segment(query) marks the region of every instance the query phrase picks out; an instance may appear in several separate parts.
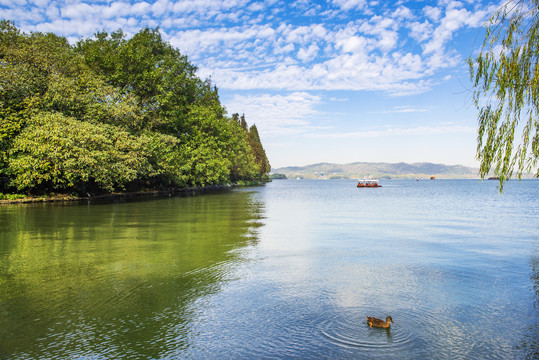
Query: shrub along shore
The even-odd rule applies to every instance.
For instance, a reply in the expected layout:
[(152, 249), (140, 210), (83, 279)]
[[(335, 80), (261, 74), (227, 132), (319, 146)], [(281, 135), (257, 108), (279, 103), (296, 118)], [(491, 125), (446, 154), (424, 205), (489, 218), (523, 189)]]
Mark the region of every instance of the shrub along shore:
[(143, 29), (128, 40), (121, 30), (112, 33), (100, 32), (92, 38), (82, 39), (72, 46), (66, 38), (49, 33), (22, 33), (12, 22), (3, 20), (0, 24), (0, 192), (7, 201), (30, 201), (38, 199), (81, 199), (121, 193), (130, 194), (167, 191), (187, 191), (223, 186), (227, 184), (269, 181), (270, 166), (255, 125), (248, 126), (245, 116), (236, 113), (229, 116), (220, 101), (217, 87), (208, 80), (201, 80), (196, 73), (197, 68), (178, 50), (162, 39), (158, 29)]
[(168, 197), (177, 196), (189, 196), (212, 192), (225, 191), (235, 187), (264, 185), (267, 181), (249, 181), (247, 182), (243, 181), (235, 184), (218, 185), (199, 187), (189, 187), (129, 192), (106, 193), (97, 195), (78, 196), (62, 194), (51, 194), (40, 196), (2, 196), (5, 194), (0, 194), (0, 205), (17, 204), (52, 203), (82, 202), (95, 201), (120, 200)]

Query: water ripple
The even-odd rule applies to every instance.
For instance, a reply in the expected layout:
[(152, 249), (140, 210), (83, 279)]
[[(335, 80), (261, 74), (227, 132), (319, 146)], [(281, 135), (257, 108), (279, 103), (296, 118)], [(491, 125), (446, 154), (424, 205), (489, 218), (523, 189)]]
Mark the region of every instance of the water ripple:
[(361, 320), (354, 317), (346, 317), (338, 315), (319, 324), (318, 328), (322, 335), (335, 344), (339, 346), (367, 349), (386, 349), (397, 350), (406, 348), (410, 346), (412, 342), (412, 333), (405, 329), (401, 328), (397, 325), (394, 325), (389, 329), (370, 328), (367, 323), (364, 317)]

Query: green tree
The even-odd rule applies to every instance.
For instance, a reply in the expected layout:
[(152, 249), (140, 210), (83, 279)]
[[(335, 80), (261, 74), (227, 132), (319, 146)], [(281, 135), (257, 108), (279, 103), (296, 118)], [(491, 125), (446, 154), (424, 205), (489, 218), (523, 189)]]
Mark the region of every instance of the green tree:
[[(180, 140), (173, 136), (154, 132), (146, 131), (141, 135), (140, 140), (145, 150), (145, 155), (150, 166), (150, 170), (146, 180), (147, 186), (151, 188), (168, 187), (181, 187), (187, 184), (188, 177), (186, 174), (188, 171), (188, 166), (184, 161), (181, 152), (181, 147)], [(142, 183), (144, 179), (139, 179), (139, 183)]]
[(252, 125), (249, 129), (249, 138), (250, 144), (254, 154), (256, 162), (258, 165), (258, 172), (262, 178), (263, 177), (270, 172), (271, 168), (267, 157), (264, 149), (260, 140), (259, 134), (256, 125)]
[(230, 181), (263, 179), (270, 167), (256, 129), (249, 131), (244, 117), (236, 114), (229, 118), (219, 99), (218, 89), (208, 80), (201, 80), (196, 75), (196, 68), (176, 49), (162, 40), (158, 29), (143, 29), (127, 41), (121, 29), (112, 33), (100, 32), (92, 39), (81, 40), (74, 48), (64, 38), (51, 34), (33, 33), (29, 35), (22, 33), (9, 21), (0, 21), (0, 192), (12, 190), (29, 193), (67, 193), (106, 192), (128, 189), (214, 185)]
[(126, 185), (134, 181), (148, 176), (150, 169), (143, 143), (134, 136), (111, 125), (101, 124), (96, 125), (66, 117), (58, 113), (41, 113), (30, 120), (28, 126), (13, 140), (13, 146), (10, 150), (9, 171), (13, 177), (12, 184), (20, 191), (32, 193), (69, 192), (84, 194), (88, 191), (105, 191), (124, 190)]
[(238, 113), (234, 113), (233, 115), (232, 113), (232, 117), (231, 119), (235, 122), (239, 124), (240, 124), (239, 114)]
[(232, 139), (228, 120), (224, 117), (220, 115), (220, 105), (216, 104), (218, 109), (200, 105), (192, 106), (188, 119), (189, 125), (182, 137), (180, 151), (186, 172), (184, 178), (187, 185), (196, 186), (214, 185), (224, 182), (229, 179), (231, 162), (229, 150), (227, 146)]
[(231, 131), (232, 135), (232, 139), (229, 146), (231, 163), (230, 168), (230, 177), (232, 181), (249, 180), (256, 179), (259, 173), (259, 167), (257, 163), (252, 149), (249, 142), (248, 133), (243, 128), (238, 121), (239, 117), (233, 116), (230, 122)]
[(2, 20), (0, 24), (0, 191), (5, 191), (9, 185), (9, 177), (6, 172), (7, 166), (7, 153), (11, 145), (12, 140), (23, 130), (27, 121), (39, 111), (39, 105), (43, 96), (47, 90), (50, 74), (61, 71), (67, 72), (67, 65), (70, 61), (70, 48), (66, 39), (52, 34), (45, 34), (37, 33), (29, 35), (22, 34), (10, 21)]
[(244, 131), (248, 132), (249, 130), (248, 131), (248, 126), (246, 121), (245, 116), (243, 113), (240, 119), (240, 122), (241, 126), (244, 130)]
[(44, 111), (54, 111), (84, 121), (96, 123), (106, 123), (118, 126), (135, 133), (142, 131), (145, 126), (141, 111), (135, 98), (129, 94), (124, 95), (117, 89), (105, 83), (102, 78), (83, 66), (77, 77), (70, 77), (57, 73), (52, 74), (49, 78), (47, 91), (40, 99), (40, 109)]
[[(500, 190), (504, 189), (502, 184), (511, 177), (515, 170), (520, 179), (523, 172), (535, 172), (535, 176), (539, 176), (537, 165), (539, 154), (539, 62), (539, 0), (508, 1), (492, 15), (486, 27), (486, 35), (479, 55), (475, 58), (468, 58), (471, 78), (474, 88), (473, 98), (479, 111), (478, 119), (479, 125), (477, 151), (477, 156), (481, 163), (480, 172), (483, 178), (493, 169), (496, 176), (500, 177)], [(518, 124), (523, 119), (525, 124)]]
[(111, 85), (119, 88), (125, 93), (135, 96), (141, 106), (144, 119), (149, 129), (162, 131), (168, 134), (177, 136), (183, 132), (190, 105), (196, 102), (203, 87), (203, 83), (196, 75), (197, 68), (188, 61), (187, 57), (174, 48), (168, 43), (163, 41), (158, 29), (145, 28), (128, 40), (124, 40), (120, 29), (110, 35), (105, 32), (97, 33), (95, 39), (87, 39), (80, 41), (77, 45), (77, 49), (84, 57), (87, 64), (98, 73), (103, 75)]

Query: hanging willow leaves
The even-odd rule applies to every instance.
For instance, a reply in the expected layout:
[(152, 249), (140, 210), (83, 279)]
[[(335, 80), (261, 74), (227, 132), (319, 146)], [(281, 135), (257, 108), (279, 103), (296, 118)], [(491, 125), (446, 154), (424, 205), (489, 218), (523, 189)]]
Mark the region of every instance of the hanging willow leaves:
[(478, 120), (479, 126), (477, 144), (477, 157), (481, 162), (480, 173), (483, 178), (493, 171), (500, 180), (500, 191), (505, 183), (515, 171), (519, 178), (526, 172), (534, 172), (538, 177), (537, 161), (539, 157), (539, 83), (539, 0), (508, 1), (493, 14), (486, 26), (486, 32), (481, 51), (477, 57), (468, 59), (471, 79), (474, 85), (474, 102), (479, 111)]

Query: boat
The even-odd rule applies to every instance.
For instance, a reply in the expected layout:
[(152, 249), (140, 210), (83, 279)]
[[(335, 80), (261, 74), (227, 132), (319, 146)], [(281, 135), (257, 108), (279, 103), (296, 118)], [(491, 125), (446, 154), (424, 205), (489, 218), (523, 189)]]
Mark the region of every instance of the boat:
[(358, 180), (357, 188), (375, 188), (380, 187), (382, 186), (378, 184), (378, 180)]

